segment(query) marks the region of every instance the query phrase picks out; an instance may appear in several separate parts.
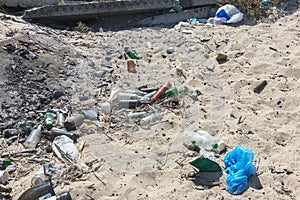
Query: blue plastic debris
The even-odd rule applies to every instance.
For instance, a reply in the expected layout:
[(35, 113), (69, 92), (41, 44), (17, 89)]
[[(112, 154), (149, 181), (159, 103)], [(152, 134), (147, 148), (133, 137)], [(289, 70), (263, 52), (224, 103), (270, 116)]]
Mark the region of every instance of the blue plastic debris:
[(226, 154), (225, 158), (224, 159), (224, 163), (226, 168), (225, 172), (227, 173), (226, 182), (227, 182), (226, 191), (232, 194), (240, 194), (244, 192), (248, 187), (248, 178), (250, 175), (254, 175), (256, 173), (256, 169), (254, 165), (253, 164), (254, 155), (253, 151), (243, 147), (239, 146), (238, 146), (233, 149), (233, 150)]

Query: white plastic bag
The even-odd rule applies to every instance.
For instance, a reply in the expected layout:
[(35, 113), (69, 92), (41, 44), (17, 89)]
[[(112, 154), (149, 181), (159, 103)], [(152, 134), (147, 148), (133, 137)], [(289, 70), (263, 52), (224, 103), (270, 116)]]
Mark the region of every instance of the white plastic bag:
[(224, 25), (225, 24), (236, 23), (242, 20), (244, 15), (233, 5), (227, 4), (224, 6), (223, 6), (217, 10), (217, 11), (214, 18), (217, 21), (222, 21)]

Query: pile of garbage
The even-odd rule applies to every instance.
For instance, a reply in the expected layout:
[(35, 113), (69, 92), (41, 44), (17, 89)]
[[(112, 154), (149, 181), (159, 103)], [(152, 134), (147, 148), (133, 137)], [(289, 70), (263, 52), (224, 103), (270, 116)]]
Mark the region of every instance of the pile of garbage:
[[(88, 109), (84, 109), (80, 111), (72, 112), (68, 108), (39, 111), (36, 116), (25, 116), (15, 121), (8, 123), (2, 123), (0, 137), (4, 138), (4, 145), (8, 147), (16, 142), (22, 144), (23, 148), (15, 151), (10, 151), (2, 152), (0, 162), (1, 168), (0, 185), (1, 193), (11, 193), (12, 189), (8, 181), (10, 175), (16, 171), (17, 165), (15, 165), (14, 160), (19, 157), (30, 157), (39, 161), (37, 163), (43, 163), (31, 179), (31, 187), (22, 194), (18, 199), (44, 199), (51, 198), (55, 195), (52, 187), (62, 183), (69, 183), (87, 173), (93, 172), (93, 163), (85, 163), (80, 160), (79, 156), (85, 145), (83, 141), (78, 147), (75, 146), (82, 134), (79, 129), (82, 124), (92, 124), (104, 119), (108, 122), (113, 120), (120, 121), (134, 122), (144, 129), (151, 129), (151, 126), (160, 122), (162, 118), (174, 109), (180, 109), (181, 105), (180, 101), (187, 95), (194, 99), (198, 97), (201, 93), (197, 92), (191, 93), (187, 86), (179, 87), (173, 87), (169, 81), (159, 87), (150, 87), (144, 85), (134, 90), (123, 90), (119, 88), (112, 89), (110, 96), (107, 101), (101, 104), (100, 108)], [(133, 50), (125, 47), (125, 51), (131, 59), (139, 59), (137, 53)], [(71, 199), (70, 194), (66, 192), (59, 195), (56, 199)], [(44, 159), (38, 155), (49, 154), (52, 153), (57, 157), (53, 159)], [(128, 65), (128, 71), (132, 73), (132, 66), (133, 60)]]

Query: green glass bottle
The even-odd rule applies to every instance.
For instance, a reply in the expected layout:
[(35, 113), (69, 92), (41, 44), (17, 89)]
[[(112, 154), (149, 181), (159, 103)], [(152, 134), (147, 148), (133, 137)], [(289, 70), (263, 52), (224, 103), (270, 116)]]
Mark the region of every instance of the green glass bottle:
[(53, 124), (53, 114), (49, 113), (46, 113), (44, 117), (44, 123), (48, 130), (52, 128)]
[(124, 50), (127, 55), (132, 59), (139, 59), (139, 57), (135, 50), (132, 49), (128, 47), (125, 47)]
[(163, 94), (159, 97), (162, 98), (163, 98), (171, 96), (175, 96), (181, 94), (185, 94), (188, 90), (189, 89), (185, 86), (182, 88), (178, 89), (175, 87), (173, 87), (169, 89)]
[(0, 159), (0, 165), (10, 165), (11, 164), (11, 160), (6, 158), (2, 159)]

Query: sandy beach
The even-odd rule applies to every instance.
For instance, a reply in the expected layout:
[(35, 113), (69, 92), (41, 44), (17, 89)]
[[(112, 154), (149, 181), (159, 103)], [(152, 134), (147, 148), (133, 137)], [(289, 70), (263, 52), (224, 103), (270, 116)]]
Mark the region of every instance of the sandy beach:
[[(10, 43), (21, 45), (20, 41), (29, 41), (39, 46), (39, 50), (35, 51), (39, 56), (35, 61), (28, 61), (23, 65), (33, 69), (38, 66), (47, 66), (47, 87), (66, 91), (63, 96), (50, 102), (47, 109), (66, 105), (73, 113), (78, 113), (83, 109), (99, 108), (99, 121), (84, 123), (78, 130), (81, 135), (76, 144), (85, 143), (84, 149), (80, 154), (80, 162), (87, 163), (97, 160), (90, 168), (91, 172), (75, 177), (81, 167), (75, 166), (69, 167), (71, 175), (65, 175), (66, 180), (56, 185), (55, 192), (69, 191), (73, 199), (79, 200), (94, 199), (259, 199), (299, 199), (300, 195), (299, 169), (300, 157), (299, 115), (300, 81), (300, 49), (299, 8), (296, 12), (288, 14), (274, 22), (261, 22), (253, 24), (241, 23), (237, 25), (220, 25), (216, 26), (198, 25), (182, 26), (179, 30), (172, 27), (143, 27), (123, 29), (116, 31), (90, 32), (84, 33), (76, 31), (59, 30), (22, 21), (17, 17), (6, 18), (1, 13), (0, 32), (1, 46)], [(182, 141), (182, 131), (196, 129), (206, 130), (219, 141), (223, 140), (227, 146), (227, 151), (215, 159), (224, 170), (223, 157), (236, 146), (246, 147), (254, 152), (254, 164), (257, 170), (256, 175), (249, 180), (249, 188), (241, 195), (232, 195), (225, 191), (227, 174), (223, 171), (217, 183), (203, 187), (201, 173), (197, 173), (189, 163), (197, 154), (184, 147)], [(134, 90), (143, 85), (150, 87), (159, 87), (167, 81), (178, 88), (188, 86), (190, 94), (180, 97), (179, 106), (168, 109), (160, 122), (145, 130), (137, 123), (127, 121), (124, 115), (130, 111), (126, 110), (116, 111), (111, 119), (101, 111), (101, 104), (107, 101), (112, 90), (118, 88), (122, 90)], [(52, 153), (45, 153), (45, 147), (50, 143), (43, 137), (36, 155), (12, 157), (13, 164), (17, 168), (10, 176), (7, 186), (12, 187), (11, 197), (16, 200), (23, 191), (30, 187), (31, 179), (42, 164), (52, 160), (59, 164), (63, 162)], [(5, 86), (11, 75), (5, 71), (14, 58), (1, 48), (1, 92), (1, 112), (8, 113), (9, 109), (4, 106), (5, 102), (9, 102), (12, 94), (16, 96), (12, 101), (23, 98), (13, 93), (14, 89)], [(135, 61), (136, 73), (128, 73), (124, 51), (125, 46), (132, 47), (141, 58)], [(22, 143), (15, 141), (10, 145), (5, 145), (5, 139), (0, 137), (1, 143), (0, 153), (23, 148)], [(216, 58), (219, 53), (227, 55), (228, 59), (223, 63), (218, 63)], [(267, 84), (260, 93), (255, 93), (254, 89), (265, 80)], [(99, 70), (114, 69), (111, 73), (107, 72), (102, 78), (95, 75)], [(202, 92), (195, 100), (190, 97), (195, 89)], [(158, 110), (162, 108), (162, 104), (156, 104), (146, 110)], [(16, 34), (10, 35), (6, 33), (15, 30)], [(99, 86), (104, 83), (109, 85), (105, 87)]]

